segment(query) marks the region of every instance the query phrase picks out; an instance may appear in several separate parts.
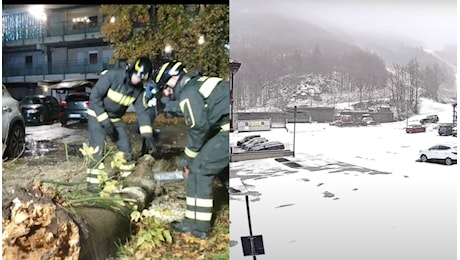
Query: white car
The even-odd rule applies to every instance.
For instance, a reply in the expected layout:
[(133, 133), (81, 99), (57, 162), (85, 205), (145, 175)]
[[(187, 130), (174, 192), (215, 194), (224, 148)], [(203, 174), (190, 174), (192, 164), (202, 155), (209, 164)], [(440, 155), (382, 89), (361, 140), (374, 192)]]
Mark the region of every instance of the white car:
[(452, 165), (452, 164), (457, 162), (457, 145), (455, 144), (437, 144), (427, 149), (423, 149), (419, 151), (419, 155), (420, 159), (422, 162), (433, 161), (442, 161), (447, 165)]
[(20, 111), (19, 106), (19, 102), (14, 98), (10, 94), (4, 84), (2, 84), (2, 151), (2, 155), (3, 159), (13, 159), (22, 156), (25, 150), (25, 121)]

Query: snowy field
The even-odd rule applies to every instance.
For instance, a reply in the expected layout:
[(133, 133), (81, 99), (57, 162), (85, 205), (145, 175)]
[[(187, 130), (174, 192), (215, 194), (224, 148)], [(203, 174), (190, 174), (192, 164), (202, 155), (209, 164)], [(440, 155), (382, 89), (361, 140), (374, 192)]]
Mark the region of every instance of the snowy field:
[[(326, 124), (297, 124), (294, 144), (294, 124), (289, 124), (286, 129), (274, 129), (257, 133), (272, 141), (281, 141), (296, 153), (294, 157), (285, 157), (288, 162), (278, 162), (273, 158), (230, 163), (231, 175), (230, 186), (241, 191), (230, 196), (231, 260), (248, 259), (253, 256), (244, 256), (241, 241), (241, 236), (250, 236), (245, 197), (249, 195), (252, 235), (263, 235), (265, 254), (257, 255), (257, 259), (292, 259), (339, 260), (345, 259), (362, 260), (431, 260), (435, 259), (450, 260), (457, 259), (457, 177), (459, 173), (458, 164), (450, 166), (438, 163), (418, 163), (418, 151), (441, 142), (457, 143), (457, 138), (450, 136), (439, 136), (434, 124), (428, 124), (427, 133), (405, 134), (406, 124), (416, 123), (427, 114), (438, 114), (440, 122), (452, 122), (452, 105), (436, 103), (423, 99), (420, 114), (406, 121), (386, 123), (377, 126), (355, 127), (337, 127)], [(245, 136), (256, 132), (231, 133), (231, 146)]]

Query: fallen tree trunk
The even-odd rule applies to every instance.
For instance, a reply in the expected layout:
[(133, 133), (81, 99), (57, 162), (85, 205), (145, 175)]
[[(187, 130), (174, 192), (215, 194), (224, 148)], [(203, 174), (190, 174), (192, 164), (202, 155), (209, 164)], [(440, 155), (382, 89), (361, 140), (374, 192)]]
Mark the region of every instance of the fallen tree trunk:
[(74, 205), (70, 205), (55, 195), (55, 190), (40, 184), (30, 184), (25, 187), (17, 187), (14, 192), (14, 198), (3, 207), (2, 259), (82, 259), (95, 260), (105, 259), (116, 252), (117, 246), (127, 240), (132, 233), (130, 215), (135, 204), (138, 211), (142, 211), (157, 195), (161, 194), (161, 185), (154, 180), (151, 169), (154, 159), (150, 156), (144, 156), (139, 162), (135, 172), (126, 179), (124, 187), (119, 195), (126, 201), (131, 202), (123, 204), (110, 203), (110, 199), (101, 203), (90, 203)]

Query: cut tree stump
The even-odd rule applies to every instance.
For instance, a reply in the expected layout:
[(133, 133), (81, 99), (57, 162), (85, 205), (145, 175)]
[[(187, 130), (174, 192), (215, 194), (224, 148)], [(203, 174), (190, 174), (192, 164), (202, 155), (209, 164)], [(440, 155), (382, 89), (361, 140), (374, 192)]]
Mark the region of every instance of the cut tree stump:
[(103, 208), (99, 203), (70, 205), (55, 195), (55, 190), (39, 183), (31, 183), (24, 187), (15, 187), (13, 199), (9, 202), (4, 204), (2, 209), (3, 215), (2, 224), (3, 228), (2, 239), (2, 259), (66, 259), (103, 260), (115, 253), (118, 245), (127, 241), (133, 232), (130, 217), (134, 204), (140, 212), (151, 203), (154, 198), (162, 192), (161, 185), (153, 179), (151, 167), (155, 160), (149, 154), (140, 158), (135, 172), (126, 178), (124, 187), (120, 195), (131, 202), (124, 205), (110, 203)]

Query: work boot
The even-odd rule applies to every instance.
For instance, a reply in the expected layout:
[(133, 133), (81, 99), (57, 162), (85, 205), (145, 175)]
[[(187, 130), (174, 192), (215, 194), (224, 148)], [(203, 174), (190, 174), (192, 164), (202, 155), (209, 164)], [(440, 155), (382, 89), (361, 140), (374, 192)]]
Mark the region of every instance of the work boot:
[(194, 236), (202, 239), (206, 239), (209, 235), (211, 231), (211, 228), (209, 222), (196, 220), (196, 221), (189, 219), (186, 218), (182, 220), (184, 221), (178, 222), (173, 222), (171, 225), (172, 229), (177, 232), (184, 233), (189, 232)]

